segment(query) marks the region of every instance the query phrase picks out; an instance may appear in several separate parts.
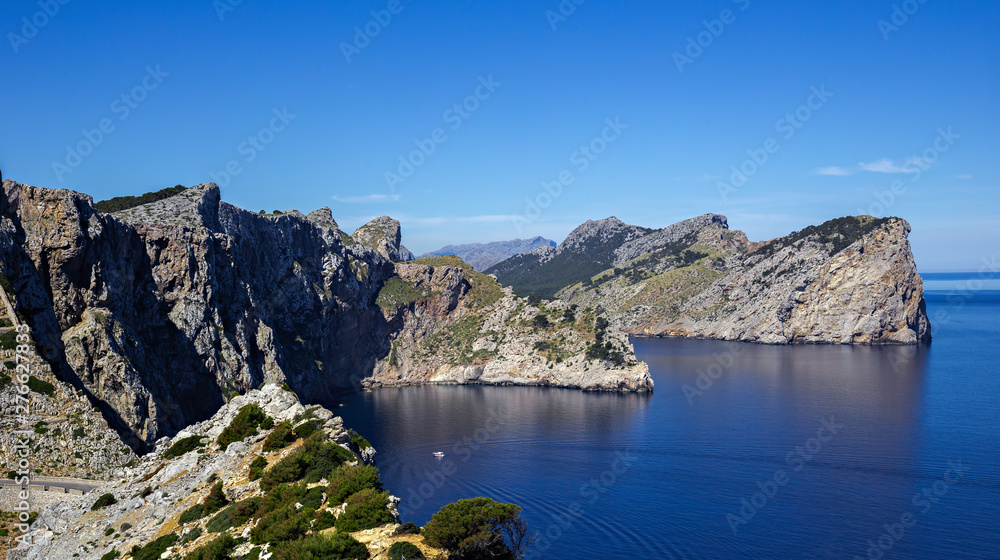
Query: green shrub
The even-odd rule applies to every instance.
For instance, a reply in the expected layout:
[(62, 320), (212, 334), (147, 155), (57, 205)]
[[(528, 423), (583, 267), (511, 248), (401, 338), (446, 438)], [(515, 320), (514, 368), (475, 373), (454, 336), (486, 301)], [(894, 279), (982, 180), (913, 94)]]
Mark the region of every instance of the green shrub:
[(181, 514), (178, 520), (178, 524), (183, 525), (202, 518), (206, 515), (204, 504), (198, 504), (186, 510)]
[(371, 488), (367, 488), (347, 498), (347, 507), (334, 524), (338, 531), (349, 532), (371, 529), (387, 523), (391, 523), (394, 519), (387, 508), (388, 500), (388, 493)]
[(232, 535), (225, 533), (214, 540), (197, 548), (187, 556), (185, 560), (230, 560), (231, 554), (237, 545), (237, 541)]
[(196, 540), (201, 536), (203, 532), (200, 527), (195, 527), (184, 536), (181, 541), (181, 545), (192, 542)]
[(260, 517), (284, 507), (288, 507), (297, 502), (304, 496), (307, 491), (305, 483), (301, 482), (293, 485), (287, 484), (281, 484), (270, 491), (262, 498), (257, 516)]
[(174, 442), (168, 450), (164, 452), (163, 459), (172, 459), (183, 455), (203, 445), (202, 440), (208, 438), (205, 436), (191, 436)]
[(12, 384), (12, 377), (7, 374), (0, 374), (0, 390)]
[[(449, 550), (451, 558), (502, 557), (519, 558), (531, 539), (525, 538), (528, 530), (519, 516), (520, 509), (517, 505), (500, 503), (484, 497), (462, 500), (442, 507), (424, 528), (423, 535), (428, 545)], [(522, 539), (504, 538), (519, 533)]]
[(85, 437), (86, 433), (85, 429), (81, 427), (79, 427), (74, 429), (72, 434), (74, 438), (78, 438), (77, 439)]
[(258, 457), (251, 463), (248, 477), (250, 481), (258, 480), (262, 477), (264, 472), (267, 467), (267, 460), (262, 457)]
[(336, 519), (332, 512), (329, 510), (324, 510), (317, 515), (316, 519), (313, 523), (312, 528), (313, 532), (319, 532), (334, 526)]
[(357, 459), (353, 453), (336, 444), (324, 441), (320, 437), (309, 439), (303, 448), (287, 456), (267, 470), (261, 480), (261, 488), (266, 491), (281, 483), (286, 483), (304, 480), (311, 482), (316, 482), (323, 478), (329, 478), (335, 468), (347, 461)]
[(131, 552), (132, 560), (159, 560), (161, 556), (167, 549), (177, 542), (179, 538), (176, 534), (171, 533), (155, 540), (142, 547), (134, 546)]
[(116, 549), (112, 549), (112, 550), (108, 552), (101, 556), (101, 560), (115, 560), (120, 557), (120, 553)]
[(205, 507), (205, 513), (208, 514), (214, 513), (229, 504), (229, 501), (224, 493), (222, 481), (220, 481), (213, 486), (203, 502)]
[(319, 508), (323, 502), (324, 487), (319, 486), (309, 489), (299, 502), (305, 508), (315, 510)]
[(105, 531), (104, 535), (106, 536), (110, 536), (115, 533), (115, 529), (112, 527), (108, 527)]
[(12, 371), (16, 370), (16, 363), (13, 361), (4, 361), (4, 367), (7, 369)]
[(251, 531), (251, 540), (252, 544), (276, 543), (295, 540), (303, 536), (309, 530), (311, 521), (314, 511), (304, 508), (297, 510), (290, 505), (263, 516), (257, 524)]
[(273, 422), (255, 402), (242, 407), (232, 421), (223, 431), (218, 438), (218, 443), (223, 450), (231, 443), (242, 440), (258, 433), (258, 428), (264, 426), (267, 430), (268, 421), (273, 427)]
[(318, 421), (314, 420), (309, 420), (299, 425), (294, 428), (294, 435), (299, 438), (305, 439), (317, 431)]
[(367, 547), (347, 534), (337, 533), (332, 535), (313, 535), (297, 541), (280, 543), (274, 549), (275, 554), (272, 560), (338, 560), (347, 559), (364, 560), (370, 557)]
[(46, 381), (40, 379), (34, 376), (30, 376), (27, 385), (31, 391), (51, 397), (54, 396), (55, 389), (54, 385)]
[(296, 440), (296, 437), (292, 428), (292, 423), (286, 420), (276, 424), (273, 430), (264, 441), (263, 448), (264, 452), (269, 452), (284, 448)]
[(410, 522), (407, 522), (402, 524), (394, 531), (394, 535), (398, 535), (411, 534), (417, 535), (421, 534), (421, 528), (414, 523)]
[(225, 531), (233, 527), (238, 527), (246, 523), (258, 513), (262, 499), (259, 497), (254, 497), (231, 505), (221, 511), (204, 526), (211, 533), (217, 533)]
[(356, 433), (353, 429), (349, 431), (350, 437), (350, 441), (353, 446), (360, 451), (373, 447), (364, 437)]
[(350, 496), (367, 488), (382, 490), (378, 469), (368, 465), (360, 465), (356, 466), (341, 466), (334, 470), (330, 477), (330, 483), (327, 491), (329, 504), (340, 505)]
[(95, 511), (114, 504), (118, 502), (112, 493), (105, 493), (99, 497), (91, 507), (91, 511)]
[(418, 547), (409, 542), (401, 541), (395, 543), (389, 548), (388, 553), (389, 560), (423, 560), (425, 557)]
[(17, 333), (15, 330), (12, 330), (0, 333), (0, 349), (7, 350), (12, 350), (16, 349), (17, 343), (16, 339)]

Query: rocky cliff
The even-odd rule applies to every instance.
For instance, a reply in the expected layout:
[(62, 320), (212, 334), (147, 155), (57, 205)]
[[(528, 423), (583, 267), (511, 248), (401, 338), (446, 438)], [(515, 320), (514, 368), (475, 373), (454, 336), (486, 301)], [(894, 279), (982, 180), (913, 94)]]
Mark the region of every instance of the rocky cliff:
[(742, 232), (729, 230), (725, 216), (705, 215), (638, 238), (616, 248), (614, 266), (562, 290), (558, 295), (567, 302), (606, 309), (630, 334), (722, 339), (766, 343), (913, 344), (930, 342), (931, 331), (925, 308), (922, 285), (908, 242), (909, 223), (899, 218), (876, 219), (869, 216), (833, 220), (765, 243), (750, 243)]
[[(0, 269), (11, 283), (18, 314), (32, 326), (39, 351), (60, 378), (67, 381), (98, 406), (127, 443), (140, 452), (161, 437), (212, 415), (233, 393), (242, 394), (267, 382), (287, 382), (306, 402), (325, 402), (335, 392), (363, 388), (363, 382), (387, 356), (408, 311), (386, 314), (376, 301), (385, 284), (398, 275), (391, 259), (406, 258), (400, 243), (398, 221), (380, 218), (348, 235), (339, 229), (328, 208), (305, 215), (295, 211), (265, 216), (222, 203), (218, 187), (211, 183), (190, 188), (172, 197), (112, 214), (97, 213), (89, 196), (70, 191), (38, 188), (6, 180), (0, 195)], [(429, 324), (438, 319), (449, 325), (452, 315), (424, 317)], [(461, 281), (452, 287), (458, 292), (442, 296), (463, 299)], [(573, 381), (553, 382), (571, 387)], [(524, 382), (537, 383), (534, 374)], [(519, 382), (515, 371), (508, 380)]]
[(632, 346), (622, 332), (603, 328), (594, 313), (562, 302), (529, 302), (500, 287), (492, 277), (478, 273), (456, 257), (439, 257), (397, 265), (398, 277), (386, 285), (379, 297), (387, 321), (395, 327), (390, 354), (376, 364), (373, 375), (364, 381), (369, 386), (441, 383), (508, 385), (542, 385), (604, 391), (652, 391), (653, 383), (646, 364), (636, 361)]

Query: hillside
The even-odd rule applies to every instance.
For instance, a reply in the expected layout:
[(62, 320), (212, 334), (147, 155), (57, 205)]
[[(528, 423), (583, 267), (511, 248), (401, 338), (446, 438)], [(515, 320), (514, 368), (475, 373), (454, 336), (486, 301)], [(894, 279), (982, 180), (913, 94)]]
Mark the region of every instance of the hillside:
[(481, 272), (513, 256), (540, 248), (553, 247), (557, 245), (554, 241), (539, 236), (527, 240), (517, 239), (506, 241), (494, 242), (482, 244), (478, 243), (459, 245), (449, 245), (435, 251), (430, 252), (420, 256), (421, 259), (442, 256), (455, 255), (471, 265), (474, 270)]
[(487, 269), (485, 273), (495, 275), (503, 285), (513, 287), (515, 293), (521, 297), (532, 296), (551, 298), (562, 288), (587, 279), (614, 265), (616, 249), (627, 242), (648, 234), (651, 230), (625, 224), (613, 216), (604, 220), (586, 222), (571, 232), (563, 242), (556, 247), (543, 247), (515, 256)]
[(377, 469), (370, 465), (375, 452), (362, 437), (345, 428), (341, 419), (322, 407), (303, 407), (295, 394), (273, 384), (232, 399), (209, 419), (184, 429), (174, 438), (157, 440), (156, 449), (123, 471), (120, 478), (90, 493), (45, 506), (32, 528), (35, 547), (14, 549), (7, 558), (14, 560), (61, 560), (130, 557), (134, 560), (166, 558), (210, 559), (309, 558), (320, 550), (339, 550), (338, 558), (383, 557), (396, 541), (412, 542), (430, 557), (444, 552), (428, 546), (418, 534), (394, 535), (399, 523), (395, 498), (382, 490)]
[[(543, 285), (567, 303), (606, 311), (633, 335), (725, 339), (769, 343), (912, 344), (930, 342), (930, 324), (926, 314), (922, 286), (907, 239), (910, 224), (898, 218), (875, 219), (869, 216), (839, 218), (766, 242), (752, 244), (742, 232), (730, 230), (725, 216), (709, 214), (659, 230), (648, 230), (621, 244), (612, 236), (594, 237), (586, 245), (596, 256), (591, 266), (585, 252), (561, 247), (530, 260), (514, 258), (491, 269), (505, 285), (527, 294)], [(561, 265), (575, 272), (560, 280), (556, 272)], [(579, 275), (598, 266), (602, 269), (582, 279)]]

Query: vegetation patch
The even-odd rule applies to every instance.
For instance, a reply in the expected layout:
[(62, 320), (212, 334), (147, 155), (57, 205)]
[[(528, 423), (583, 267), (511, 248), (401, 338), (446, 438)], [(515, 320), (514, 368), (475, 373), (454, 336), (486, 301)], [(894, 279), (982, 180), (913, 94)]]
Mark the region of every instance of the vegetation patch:
[(55, 390), (54, 385), (46, 381), (30, 375), (27, 385), (30, 390), (36, 393), (52, 397), (54, 396)]
[(398, 276), (394, 276), (386, 281), (380, 290), (376, 300), (376, 304), (383, 309), (390, 310), (394, 310), (402, 306), (408, 305), (416, 301), (430, 297), (433, 293), (420, 288)]
[(197, 520), (203, 518), (206, 514), (204, 504), (199, 503), (183, 512), (178, 519), (178, 524), (183, 525)]
[(184, 455), (184, 454), (204, 445), (202, 441), (203, 439), (207, 439), (206, 436), (191, 436), (179, 440), (175, 442), (164, 453), (163, 458), (169, 460)]
[(526, 525), (520, 517), (520, 507), (513, 504), (498, 503), (488, 498), (481, 497), (459, 501), (442, 507), (425, 527), (423, 533), (426, 542), (432, 546), (448, 550), (453, 558), (520, 558), (532, 541)]
[(349, 532), (371, 529), (387, 523), (391, 523), (394, 519), (387, 509), (388, 501), (388, 493), (379, 491), (373, 488), (369, 488), (354, 494), (348, 498), (346, 510), (336, 519), (335, 526), (338, 531)]
[(257, 480), (261, 478), (267, 466), (267, 460), (262, 457), (258, 457), (251, 463), (249, 471), (248, 478), (251, 481)]
[(263, 448), (264, 452), (269, 452), (284, 448), (295, 441), (296, 437), (293, 431), (291, 422), (285, 420), (276, 424), (274, 428), (264, 441)]
[(231, 443), (242, 440), (258, 433), (258, 428), (267, 429), (274, 427), (273, 420), (265, 414), (258, 404), (252, 403), (242, 407), (230, 424), (225, 428), (218, 438), (218, 443), (223, 450)]
[(411, 543), (404, 541), (396, 542), (389, 548), (388, 553), (389, 560), (423, 560), (425, 557), (418, 547)]
[(814, 238), (819, 242), (830, 246), (830, 256), (834, 255), (886, 223), (899, 219), (890, 217), (878, 219), (868, 216), (850, 216), (830, 220), (818, 226), (810, 226), (781, 238), (776, 239), (771, 242), (756, 249), (751, 255), (760, 255), (765, 258), (786, 247), (810, 238)]
[(124, 211), (135, 207), (165, 199), (176, 195), (186, 190), (185, 186), (177, 185), (178, 186), (163, 189), (158, 191), (145, 193), (139, 196), (120, 196), (98, 202), (94, 204), (94, 208), (99, 212), (108, 213)]
[(131, 552), (131, 556), (132, 560), (159, 560), (162, 555), (165, 551), (179, 540), (178, 535), (172, 533), (156, 539), (142, 547), (134, 546)]
[(311, 535), (301, 540), (281, 543), (274, 549), (274, 560), (301, 560), (310, 559), (321, 560), (350, 559), (363, 560), (371, 557), (366, 546), (349, 535), (341, 533), (336, 533), (332, 535)]
[(327, 491), (329, 503), (338, 505), (343, 503), (349, 496), (366, 489), (382, 490), (377, 468), (369, 465), (358, 465), (356, 466), (343, 466), (338, 468), (332, 473)]
[(98, 498), (91, 507), (91, 510), (94, 511), (104, 508), (117, 503), (117, 500), (112, 493), (105, 493)]
[(279, 484), (299, 481), (316, 482), (323, 478), (329, 478), (334, 469), (347, 461), (356, 460), (356, 456), (351, 452), (336, 444), (325, 441), (318, 437), (311, 437), (303, 448), (294, 452), (277, 463), (266, 471), (260, 482), (261, 488), (267, 491)]

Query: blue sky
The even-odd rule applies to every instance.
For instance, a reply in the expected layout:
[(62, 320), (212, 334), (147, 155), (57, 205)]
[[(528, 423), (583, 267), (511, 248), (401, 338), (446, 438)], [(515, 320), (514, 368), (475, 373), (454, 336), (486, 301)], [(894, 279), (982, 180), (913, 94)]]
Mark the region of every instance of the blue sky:
[(720, 212), (753, 240), (773, 237), (835, 217), (866, 212), (907, 218), (918, 266), (925, 271), (974, 270), (996, 255), (1000, 229), (997, 161), (1000, 131), (1000, 4), (990, 1), (952, 3), (941, 0), (810, 2), (739, 0), (681, 3), (584, 0), (439, 3), (382, 0), (344, 3), (184, 0), (156, 3), (66, 0), (8, 0), (0, 6), (4, 83), (0, 91), (0, 164), (6, 177), (38, 186), (76, 189), (100, 198), (217, 180), (225, 200), (252, 210), (331, 208), (344, 229), (351, 230), (374, 216), (388, 214), (403, 221), (404, 243), (417, 253), (448, 244), (544, 235), (560, 241), (579, 222), (611, 216), (655, 228), (707, 212)]

